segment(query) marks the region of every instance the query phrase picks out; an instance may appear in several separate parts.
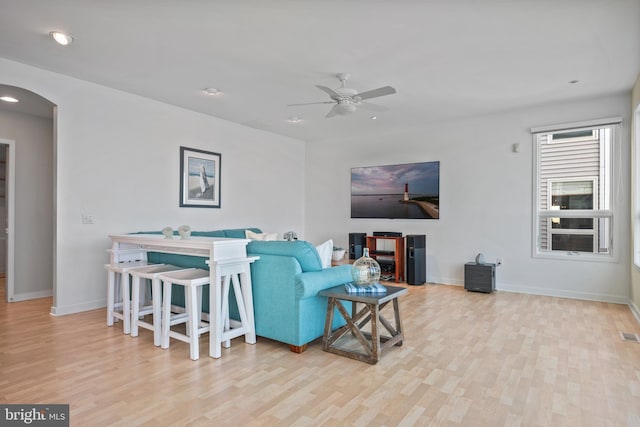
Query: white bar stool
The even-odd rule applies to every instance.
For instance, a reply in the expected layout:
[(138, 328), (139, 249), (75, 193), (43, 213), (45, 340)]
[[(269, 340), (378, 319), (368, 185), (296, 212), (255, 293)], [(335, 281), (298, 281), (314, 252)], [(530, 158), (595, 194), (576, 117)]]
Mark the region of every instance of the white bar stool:
[[(210, 332), (210, 356), (216, 358), (221, 357), (221, 347), (229, 348), (231, 339), (244, 335), (246, 343), (252, 344), (256, 343), (252, 288), (250, 268), (250, 264), (259, 259), (259, 257), (248, 257), (208, 262), (210, 268), (215, 272), (216, 286), (210, 286), (210, 323), (213, 328)], [(229, 319), (229, 298), (231, 285), (233, 286), (236, 304), (240, 321)]]
[[(165, 273), (177, 271), (188, 270), (187, 268), (166, 264), (158, 264), (136, 268), (131, 270), (132, 284), (131, 337), (137, 337), (139, 328), (140, 327), (153, 331), (154, 341), (154, 346), (160, 346), (162, 337), (162, 320), (161, 316), (162, 304), (162, 295), (161, 282), (158, 277)], [(140, 284), (143, 279), (151, 281), (151, 305), (142, 305), (140, 299), (142, 290)], [(142, 317), (148, 314), (152, 314), (152, 323), (143, 320)]]
[[(199, 360), (199, 335), (210, 331), (209, 323), (201, 323), (202, 313), (202, 287), (210, 283), (210, 272), (202, 269), (191, 269), (160, 274), (157, 279), (163, 282), (162, 327), (162, 349), (169, 348), (170, 337), (188, 343), (190, 347), (190, 359)], [(185, 313), (171, 315), (171, 290), (173, 284), (183, 286), (185, 290)], [(186, 323), (186, 334), (171, 330), (171, 326)]]
[[(108, 273), (107, 306), (107, 325), (112, 326), (117, 319), (123, 320), (123, 331), (126, 335), (130, 333), (131, 315), (131, 307), (129, 282), (130, 272), (134, 269), (150, 265), (146, 260), (138, 260), (137, 261), (123, 262), (105, 264)], [(116, 288), (116, 275), (118, 275), (120, 287)]]

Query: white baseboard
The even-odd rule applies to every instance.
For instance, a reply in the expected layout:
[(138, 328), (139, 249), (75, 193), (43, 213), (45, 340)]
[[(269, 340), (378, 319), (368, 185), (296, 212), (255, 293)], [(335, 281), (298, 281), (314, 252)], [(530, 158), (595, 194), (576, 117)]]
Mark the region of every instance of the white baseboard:
[[(64, 307), (60, 307), (52, 306), (51, 308), (50, 315), (55, 316), (62, 316), (91, 310), (102, 309), (106, 307), (106, 300), (98, 300), (87, 303), (79, 304), (71, 306)], [(184, 312), (184, 307), (172, 305), (172, 312)]]
[(631, 311), (635, 318), (638, 323), (640, 323), (640, 309), (636, 306), (634, 302), (630, 300), (628, 304)]
[(497, 290), (517, 293), (521, 293), (545, 296), (565, 298), (621, 304), (628, 305), (628, 297), (607, 294), (561, 290), (557, 290), (546, 288), (540, 288), (524, 286), (513, 285), (502, 283), (498, 283), (496, 286)]
[(54, 316), (61, 316), (71, 314), (98, 309), (106, 307), (106, 299), (101, 299), (85, 303), (62, 307), (58, 306), (52, 306), (51, 309), (50, 314)]
[[(515, 285), (502, 282), (496, 282), (496, 290), (501, 291), (528, 294), (555, 297), (604, 302), (629, 305), (629, 298), (625, 296), (620, 296), (607, 294), (561, 290), (557, 290), (546, 288), (540, 288), (527, 286)], [(459, 286), (464, 286), (464, 282), (457, 279), (449, 279), (442, 282), (438, 281), (434, 283)], [(435, 282), (427, 282), (432, 284)]]
[(50, 297), (54, 294), (51, 288), (50, 290), (47, 290), (32, 292), (18, 294), (14, 294), (10, 302), (14, 302), (23, 301), (41, 298)]

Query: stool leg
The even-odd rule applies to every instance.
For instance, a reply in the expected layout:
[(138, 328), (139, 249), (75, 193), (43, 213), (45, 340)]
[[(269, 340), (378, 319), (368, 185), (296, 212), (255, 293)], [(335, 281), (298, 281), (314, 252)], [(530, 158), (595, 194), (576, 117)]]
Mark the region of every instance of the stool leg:
[(115, 290), (115, 273), (109, 269), (107, 273), (108, 278), (107, 301), (107, 326), (113, 326), (114, 322), (114, 318), (113, 314), (114, 310)]
[(198, 331), (200, 322), (198, 317), (201, 310), (198, 309), (198, 301), (197, 292), (194, 286), (186, 286), (185, 290), (186, 294), (186, 309), (188, 314), (187, 329), (189, 333), (190, 357), (193, 360), (198, 360), (199, 356), (199, 336)]
[(152, 291), (153, 323), (154, 345), (160, 347), (161, 346), (162, 336), (162, 297), (161, 284), (159, 279), (153, 279), (152, 284)]
[(169, 348), (169, 332), (170, 328), (171, 302), (171, 293), (172, 283), (167, 281), (163, 283), (163, 290), (162, 319), (161, 324), (162, 336), (161, 347), (165, 349)]
[(141, 290), (141, 297), (142, 305), (145, 306), (152, 302), (152, 280), (150, 279), (146, 279), (146, 286), (142, 289)]
[(132, 275), (132, 292), (131, 315), (131, 331), (130, 335), (133, 337), (138, 337), (138, 321), (140, 302), (140, 277), (136, 275)]
[(202, 308), (202, 300), (203, 286), (198, 286), (194, 289), (196, 290), (197, 298), (197, 313), (196, 311), (197, 317), (196, 316), (197, 322), (197, 326), (196, 331), (197, 329), (199, 335), (200, 333), (199, 329), (201, 325), (203, 309)]
[(130, 334), (131, 322), (131, 303), (130, 298), (129, 277), (130, 277), (129, 273), (125, 271), (121, 275), (121, 293), (122, 297), (123, 317), (123, 328), (125, 334)]

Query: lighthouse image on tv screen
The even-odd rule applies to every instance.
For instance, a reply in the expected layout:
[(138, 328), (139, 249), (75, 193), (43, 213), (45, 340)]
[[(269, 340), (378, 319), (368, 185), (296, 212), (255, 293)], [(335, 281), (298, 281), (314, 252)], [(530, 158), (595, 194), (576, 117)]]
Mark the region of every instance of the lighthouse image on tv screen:
[(439, 173), (440, 161), (393, 165), (358, 167), (351, 169), (351, 218), (423, 219), (439, 219)]

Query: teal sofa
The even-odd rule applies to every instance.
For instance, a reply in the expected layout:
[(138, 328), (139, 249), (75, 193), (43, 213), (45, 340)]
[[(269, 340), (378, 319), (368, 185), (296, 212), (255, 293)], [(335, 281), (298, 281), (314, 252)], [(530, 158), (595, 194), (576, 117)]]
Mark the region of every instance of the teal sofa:
[[(318, 296), (319, 291), (351, 281), (351, 265), (344, 265), (323, 269), (320, 257), (315, 247), (310, 242), (299, 240), (295, 241), (252, 241), (247, 245), (248, 256), (257, 256), (261, 258), (251, 264), (251, 272), (256, 335), (288, 344), (291, 350), (298, 353), (304, 351), (308, 343), (323, 335), (327, 304), (327, 298)], [(185, 267), (194, 267), (208, 269), (205, 258), (200, 257), (150, 252), (147, 257), (151, 262), (168, 263)], [(213, 231), (192, 231), (191, 236), (245, 238), (245, 228)], [(174, 287), (171, 300), (179, 304), (183, 303), (184, 297), (182, 289)], [(337, 328), (344, 324), (342, 317), (336, 313), (332, 327)], [(231, 299), (230, 308), (231, 317), (238, 318), (235, 300)], [(203, 310), (208, 313), (208, 289), (203, 296)], [(256, 233), (261, 233), (259, 228), (247, 228)], [(350, 305), (344, 303), (349, 311)]]

